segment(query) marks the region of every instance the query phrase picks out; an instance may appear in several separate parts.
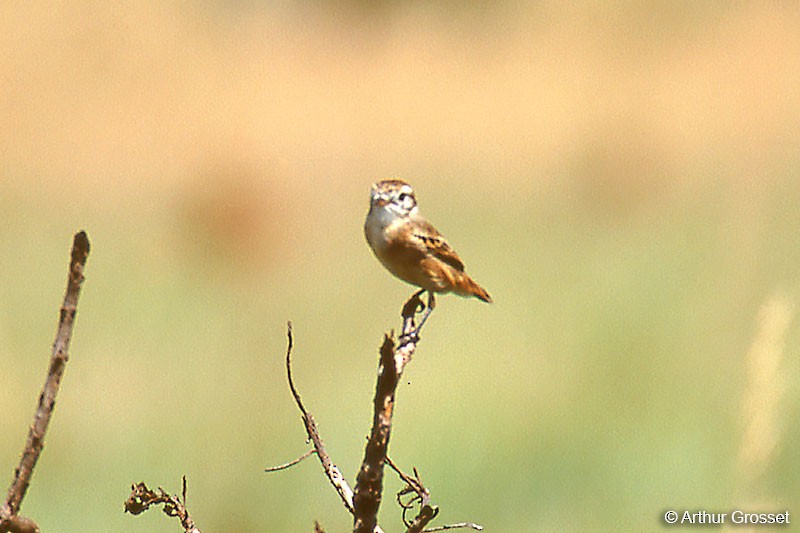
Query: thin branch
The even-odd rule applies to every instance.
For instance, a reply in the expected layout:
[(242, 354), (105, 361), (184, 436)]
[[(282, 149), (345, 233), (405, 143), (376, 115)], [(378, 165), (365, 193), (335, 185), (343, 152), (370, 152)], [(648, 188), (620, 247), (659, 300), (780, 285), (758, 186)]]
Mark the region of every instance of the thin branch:
[(187, 489), (186, 478), (184, 475), (182, 481), (182, 498), (180, 499), (176, 496), (169, 495), (163, 488), (159, 487), (157, 492), (150, 489), (142, 482), (132, 485), (132, 490), (131, 494), (125, 503), (125, 512), (137, 515), (148, 510), (151, 506), (156, 505), (163, 504), (163, 511), (167, 516), (174, 517), (178, 517), (185, 533), (200, 533), (200, 531), (195, 525), (186, 507), (186, 493)]
[[(185, 475), (183, 475), (182, 478), (182, 495), (181, 502), (185, 508), (187, 498), (187, 479)], [(187, 511), (187, 515), (188, 517), (188, 513)]]
[(364, 458), (357, 479), (354, 497), (354, 532), (359, 533), (370, 533), (377, 524), (377, 516), (382, 497), (384, 468), (392, 424), (396, 388), (405, 367), (411, 359), (419, 341), (418, 330), (414, 324), (414, 316), (418, 308), (422, 305), (417, 291), (405, 304), (402, 311), (403, 327), (398, 346), (390, 335), (385, 335), (380, 351), (380, 360), (374, 402), (374, 412), (372, 430), (365, 449)]
[(285, 361), (286, 359), (287, 376), (290, 389), (297, 405), (304, 417), (308, 414), (303, 404), (300, 396), (294, 384), (291, 367), (291, 355), (293, 348), (293, 334), (291, 321), (287, 321), (287, 343), (288, 341)]
[[(286, 360), (287, 377), (290, 389), (296, 404), (301, 413), (308, 438), (313, 443), (313, 448), (297, 459), (283, 465), (266, 469), (266, 471), (276, 471), (286, 469), (302, 461), (313, 453), (317, 455), (331, 484), (337, 492), (345, 507), (350, 513), (354, 514), (353, 497), (353, 491), (339, 469), (333, 462), (327, 451), (320, 435), (318, 427), (313, 416), (305, 407), (293, 379), (291, 364), (291, 357), (294, 344), (292, 322), (287, 322), (287, 341)], [(373, 528), (372, 533), (384, 533), (378, 525)]]
[(287, 329), (288, 344), (286, 354), (286, 360), (287, 376), (292, 394), (301, 413), (308, 437), (312, 442), (316, 453), (330, 482), (336, 490), (348, 511), (353, 514), (353, 492), (339, 469), (332, 461), (326, 450), (313, 415), (307, 411), (295, 386), (292, 375), (291, 366), (291, 356), (293, 345), (292, 323), (288, 321)]
[(472, 529), (476, 531), (482, 531), (484, 530), (483, 526), (475, 523), (469, 522), (463, 522), (454, 524), (439, 526), (431, 528), (427, 528), (423, 530), (426, 533), (458, 529)]
[[(414, 478), (400, 470), (387, 455), (387, 463), (398, 475), (406, 483), (406, 487), (397, 494), (397, 500), (403, 511), (403, 521), (408, 528), (406, 533), (424, 533), (467, 528), (482, 531), (483, 527), (475, 523), (465, 522), (440, 526), (431, 528), (424, 527), (440, 513), (438, 507), (430, 505), (430, 492), (423, 484), (418, 471), (414, 468)], [(420, 511), (411, 523), (406, 520), (406, 512), (414, 507), (416, 503), (420, 503)], [(402, 500), (403, 496), (412, 492), (416, 495), (410, 500), (405, 502)]]
[[(403, 509), (402, 514), (402, 519), (407, 528), (407, 533), (420, 533), (426, 525), (438, 515), (439, 510), (437, 506), (430, 505), (430, 493), (424, 485), (416, 468), (413, 469), (414, 477), (404, 473), (387, 455), (386, 462), (398, 475), (406, 484), (404, 488), (396, 495), (396, 499), (399, 506)], [(417, 505), (419, 505), (419, 511), (416, 517), (412, 520), (407, 519), (407, 513)], [(409, 495), (412, 495), (411, 498), (403, 500)]]
[(308, 450), (302, 455), (295, 459), (289, 462), (279, 465), (271, 467), (268, 467), (263, 470), (266, 472), (275, 472), (287, 469), (292, 467), (298, 464), (316, 452), (314, 448)]
[(34, 522), (33, 529), (20, 529), (23, 519), (15, 519), (29, 485), (33, 470), (43, 449), (45, 435), (52, 416), (56, 398), (69, 356), (68, 352), (76, 315), (79, 296), (84, 277), (83, 273), (90, 249), (90, 244), (86, 233), (82, 231), (74, 235), (65, 296), (61, 307), (57, 331), (52, 350), (48, 372), (20, 462), (17, 468), (5, 502), (0, 510), (0, 531), (39, 531)]
[(427, 488), (425, 488), (415, 467), (414, 472), (415, 477), (412, 477), (405, 473), (392, 461), (388, 455), (386, 457), (386, 463), (397, 473), (401, 480), (405, 482), (407, 487), (418, 495), (424, 504), (428, 503), (430, 499), (430, 494)]

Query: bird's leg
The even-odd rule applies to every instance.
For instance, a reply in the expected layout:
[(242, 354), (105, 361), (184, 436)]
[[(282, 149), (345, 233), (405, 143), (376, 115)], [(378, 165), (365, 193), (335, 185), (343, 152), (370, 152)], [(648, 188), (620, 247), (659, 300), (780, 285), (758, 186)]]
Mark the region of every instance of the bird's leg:
[[(427, 291), (424, 289), (420, 289), (412, 295), (403, 308), (402, 315), (404, 319), (403, 324), (403, 332), (400, 337), (401, 343), (418, 340), (418, 333), (430, 314), (435, 305), (435, 298), (433, 293), (428, 291), (429, 295), (427, 307), (422, 301), (421, 294)], [(423, 313), (424, 313), (418, 325), (416, 324), (414, 319), (417, 313)]]
[(413, 294), (405, 304), (401, 313), (401, 315), (404, 319), (404, 324), (408, 321), (413, 319), (417, 312), (422, 312), (417, 309), (425, 309), (425, 304), (421, 301), (420, 296), (426, 289), (420, 289)]
[(402, 332), (400, 336), (400, 341), (405, 342), (410, 341), (415, 335), (416, 329), (415, 321), (414, 319), (417, 313), (425, 309), (425, 305), (420, 298), (421, 294), (426, 290), (420, 289), (414, 293), (404, 305), (401, 314), (403, 321)]
[(419, 332), (426, 321), (435, 307), (435, 293), (431, 291), (427, 291), (429, 295), (427, 308), (424, 313), (419, 323), (415, 329), (415, 333)]

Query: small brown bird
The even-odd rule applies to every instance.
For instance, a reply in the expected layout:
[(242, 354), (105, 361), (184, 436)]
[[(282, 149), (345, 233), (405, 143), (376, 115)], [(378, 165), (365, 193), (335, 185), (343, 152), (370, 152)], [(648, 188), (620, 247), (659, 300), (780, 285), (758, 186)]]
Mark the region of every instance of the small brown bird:
[(428, 315), (435, 305), (434, 293), (445, 293), (452, 292), (465, 297), (473, 296), (486, 302), (492, 303), (489, 293), (469, 276), (465, 271), (464, 263), (442, 235), (420, 214), (412, 187), (400, 179), (387, 179), (374, 184), (371, 190), (371, 201), (364, 228), (367, 240), (374, 253), (387, 270), (397, 277), (429, 293)]

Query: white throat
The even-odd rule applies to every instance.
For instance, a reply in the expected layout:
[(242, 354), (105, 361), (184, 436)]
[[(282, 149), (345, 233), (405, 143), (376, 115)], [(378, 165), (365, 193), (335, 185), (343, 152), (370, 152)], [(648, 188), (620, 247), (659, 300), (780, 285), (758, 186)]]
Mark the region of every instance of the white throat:
[(416, 205), (411, 210), (405, 210), (400, 206), (393, 203), (389, 203), (382, 207), (372, 204), (365, 221), (365, 233), (368, 241), (373, 248), (378, 249), (384, 249), (388, 243), (385, 232), (390, 226), (414, 219), (418, 216), (418, 209)]

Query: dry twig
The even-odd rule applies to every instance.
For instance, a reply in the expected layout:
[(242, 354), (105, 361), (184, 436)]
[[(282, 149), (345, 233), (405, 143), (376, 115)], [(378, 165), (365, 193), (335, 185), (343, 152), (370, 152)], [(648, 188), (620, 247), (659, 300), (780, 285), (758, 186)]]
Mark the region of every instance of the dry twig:
[(167, 516), (174, 517), (178, 517), (185, 532), (188, 533), (200, 533), (200, 531), (195, 525), (186, 507), (186, 500), (187, 486), (186, 477), (182, 476), (182, 496), (180, 499), (176, 496), (169, 495), (163, 488), (159, 487), (157, 492), (150, 489), (142, 482), (132, 485), (132, 490), (131, 494), (125, 503), (125, 511), (134, 515), (138, 515), (147, 510), (153, 505), (163, 504), (163, 511)]
[(482, 531), (484, 530), (483, 526), (475, 523), (469, 522), (463, 522), (459, 523), (434, 527), (432, 528), (427, 528), (423, 530), (424, 533), (428, 533), (458, 529), (471, 529), (477, 531)]
[[(430, 494), (421, 482), (418, 472), (414, 469), (414, 478), (405, 474), (386, 456), (391, 431), (395, 391), (406, 365), (411, 361), (419, 340), (419, 334), (422, 324), (414, 324), (417, 311), (426, 307), (419, 298), (422, 291), (418, 291), (405, 303), (401, 315), (403, 319), (402, 331), (396, 343), (392, 334), (385, 335), (380, 351), (379, 371), (374, 400), (374, 413), (371, 434), (366, 446), (364, 458), (357, 479), (356, 487), (353, 491), (326, 451), (313, 416), (305, 407), (293, 381), (291, 363), (293, 344), (292, 326), (290, 321), (287, 328), (288, 344), (286, 354), (286, 367), (289, 386), (296, 404), (301, 413), (308, 438), (313, 443), (313, 448), (294, 460), (278, 466), (267, 468), (268, 473), (290, 468), (315, 453), (318, 457), (329, 480), (336, 490), (349, 512), (354, 515), (354, 531), (358, 533), (383, 533), (377, 522), (377, 515), (382, 497), (384, 469), (385, 464), (389, 464), (406, 483), (406, 487), (397, 495), (398, 502), (403, 509), (403, 520), (409, 533), (419, 533), (425, 531), (439, 531), (469, 527), (482, 531), (482, 526), (466, 522), (429, 529), (423, 529), (438, 513), (438, 507), (430, 505)], [(408, 521), (405, 514), (419, 503), (419, 512), (413, 520)], [(403, 500), (408, 494), (413, 494), (410, 500)]]
[(69, 356), (68, 351), (77, 310), (78, 299), (84, 278), (83, 273), (90, 249), (89, 241), (86, 233), (82, 231), (74, 235), (65, 296), (61, 307), (57, 332), (53, 346), (48, 372), (20, 462), (17, 468), (5, 502), (0, 509), (0, 532), (21, 532), (38, 531), (38, 526), (31, 520), (17, 515), (26, 492), (35, 466), (44, 446), (44, 438), (54, 409), (55, 401)]
[(381, 501), (383, 488), (383, 475), (391, 429), (395, 398), (395, 391), (406, 365), (410, 362), (419, 341), (419, 331), (414, 322), (415, 313), (422, 304), (419, 298), (420, 292), (416, 292), (405, 304), (402, 311), (403, 325), (399, 344), (395, 344), (391, 335), (385, 335), (380, 351), (380, 361), (374, 403), (374, 412), (372, 430), (365, 449), (364, 458), (357, 479), (354, 497), (354, 532), (359, 533), (370, 533), (377, 524), (377, 516)]
[[(430, 494), (427, 488), (423, 484), (418, 472), (416, 468), (413, 469), (414, 476), (412, 477), (402, 471), (387, 455), (386, 462), (398, 475), (406, 484), (404, 488), (397, 494), (396, 499), (399, 506), (403, 509), (402, 514), (403, 523), (407, 526), (407, 533), (419, 533), (439, 512), (438, 507), (430, 505)], [(413, 520), (409, 521), (407, 517), (408, 511), (412, 510), (418, 503), (420, 507), (419, 512)]]
[[(306, 408), (294, 383), (291, 365), (291, 357), (294, 344), (292, 324), (287, 322), (287, 343), (286, 360), (287, 378), (292, 395), (301, 414), (308, 438), (312, 442), (313, 448), (294, 460), (284, 464), (265, 469), (266, 472), (274, 472), (289, 468), (299, 463), (312, 454), (317, 455), (330, 482), (337, 492), (345, 507), (352, 515), (354, 511), (353, 502), (353, 491), (339, 469), (333, 462), (325, 447), (319, 432), (318, 427), (313, 416)], [(373, 528), (373, 533), (384, 533), (377, 525)]]
[(316, 452), (314, 448), (308, 450), (303, 454), (297, 458), (293, 460), (283, 464), (271, 467), (268, 467), (263, 470), (266, 472), (275, 472), (287, 469), (292, 467), (298, 464)]
[[(331, 459), (319, 433), (318, 427), (313, 416), (305, 407), (293, 381), (291, 366), (291, 356), (293, 345), (292, 323), (287, 322), (287, 334), (288, 342), (286, 354), (286, 360), (287, 376), (290, 388), (298, 408), (301, 412), (303, 421), (308, 437), (313, 444), (313, 451), (317, 455), (330, 482), (336, 490), (348, 511), (353, 514), (353, 492), (341, 472)], [(300, 462), (301, 458), (285, 465), (280, 465), (286, 468)], [(300, 457), (305, 458), (309, 454)]]

